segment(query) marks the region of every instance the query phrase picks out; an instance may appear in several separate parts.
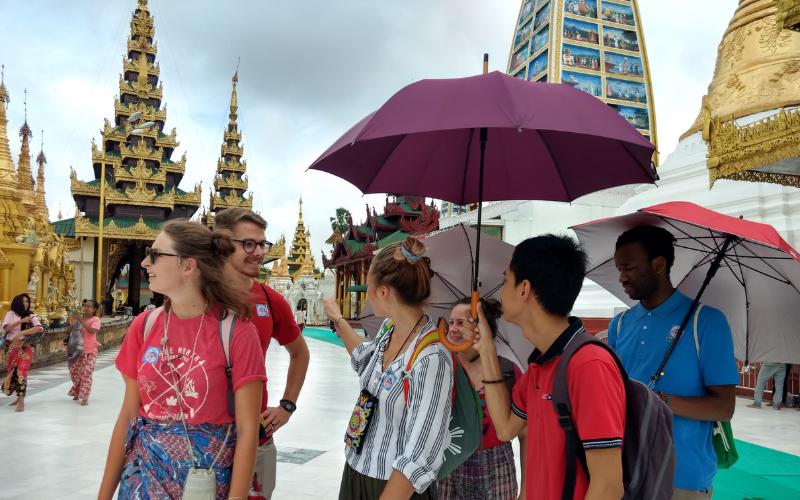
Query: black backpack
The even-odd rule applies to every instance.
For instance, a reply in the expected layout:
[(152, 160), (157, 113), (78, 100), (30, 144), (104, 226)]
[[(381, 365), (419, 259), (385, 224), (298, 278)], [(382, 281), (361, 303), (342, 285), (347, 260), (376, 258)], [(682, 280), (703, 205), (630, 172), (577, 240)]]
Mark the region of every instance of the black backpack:
[(582, 347), (588, 344), (601, 346), (611, 355), (620, 370), (626, 395), (626, 418), (622, 454), (624, 493), (623, 500), (668, 500), (672, 498), (675, 466), (675, 454), (672, 429), (672, 412), (665, 402), (644, 384), (629, 378), (621, 362), (613, 350), (603, 342), (582, 331), (574, 337), (565, 348), (556, 369), (551, 394), (560, 425), (564, 429), (566, 446), (566, 470), (562, 500), (569, 500), (573, 498), (577, 472), (576, 459), (580, 461), (585, 473), (589, 477), (584, 451), (572, 418), (567, 381), (567, 366), (572, 356)]

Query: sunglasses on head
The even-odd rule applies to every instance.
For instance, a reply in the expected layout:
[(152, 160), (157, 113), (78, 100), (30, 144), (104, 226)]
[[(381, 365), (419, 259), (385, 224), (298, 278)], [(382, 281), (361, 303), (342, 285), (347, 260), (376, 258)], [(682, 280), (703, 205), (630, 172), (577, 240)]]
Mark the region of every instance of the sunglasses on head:
[(169, 253), (163, 252), (155, 248), (147, 247), (145, 250), (145, 255), (150, 258), (152, 264), (155, 264), (158, 257), (161, 256), (172, 256), (179, 257), (179, 254)]
[(266, 254), (272, 249), (273, 244), (267, 240), (258, 241), (251, 239), (246, 239), (242, 240), (238, 239), (231, 240), (240, 243), (246, 253), (254, 253), (257, 247), (261, 247)]

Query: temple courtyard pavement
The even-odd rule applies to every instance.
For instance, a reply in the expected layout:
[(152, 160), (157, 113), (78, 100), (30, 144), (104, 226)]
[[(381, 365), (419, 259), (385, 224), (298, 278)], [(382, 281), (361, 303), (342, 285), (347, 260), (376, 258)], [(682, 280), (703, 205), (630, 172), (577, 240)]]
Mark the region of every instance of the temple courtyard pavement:
[[(8, 404), (12, 398), (0, 398), (0, 499), (95, 499), (102, 474), (109, 438), (123, 396), (123, 382), (113, 364), (116, 349), (100, 353), (89, 405), (83, 408), (66, 395), (70, 386), (66, 363), (59, 364), (31, 371), (25, 413), (16, 413)], [(312, 361), (296, 414), (276, 436), (279, 453), (276, 499), (336, 499), (344, 461), (342, 436), (358, 390), (357, 381), (344, 350), (327, 331), (308, 328), (307, 334)], [(800, 412), (789, 409), (775, 411), (770, 408), (754, 410), (745, 407), (749, 400), (739, 398), (733, 425), (741, 457), (734, 468), (718, 473), (714, 499), (759, 499), (780, 500), (800, 497)], [(288, 358), (284, 350), (273, 344), (268, 359), (269, 384), (273, 400), (278, 399), (284, 385)]]

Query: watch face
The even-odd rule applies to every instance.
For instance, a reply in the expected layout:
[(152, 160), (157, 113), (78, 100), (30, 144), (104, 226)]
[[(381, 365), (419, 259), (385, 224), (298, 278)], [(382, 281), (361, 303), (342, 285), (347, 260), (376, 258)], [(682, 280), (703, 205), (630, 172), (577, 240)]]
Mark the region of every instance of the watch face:
[(296, 408), (295, 404), (289, 401), (284, 400), (280, 402), (280, 406), (282, 407), (289, 412), (294, 412)]

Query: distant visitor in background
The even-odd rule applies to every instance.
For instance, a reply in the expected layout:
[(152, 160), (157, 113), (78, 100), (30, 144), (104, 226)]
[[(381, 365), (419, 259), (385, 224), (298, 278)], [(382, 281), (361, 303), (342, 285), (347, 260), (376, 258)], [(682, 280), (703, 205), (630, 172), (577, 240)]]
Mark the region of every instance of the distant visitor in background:
[(306, 320), (307, 314), (306, 316), (306, 311), (301, 309), (298, 309), (295, 313), (295, 321), (298, 325), (300, 327), (301, 331), (305, 328)]
[[(212, 231), (200, 223), (175, 220), (166, 223), (146, 253), (142, 265), (149, 277), (150, 289), (166, 296), (164, 306), (138, 315), (130, 325), (116, 360), (116, 366), (123, 376), (125, 391), (121, 409), (113, 430), (98, 500), (111, 500), (119, 483), (118, 499), (247, 498), (252, 481), (256, 452), (261, 399), (266, 373), (256, 328), (247, 319), (250, 314), (249, 293), (234, 285), (223, 273), (225, 261), (236, 249), (228, 231)], [(193, 490), (195, 497), (183, 494)]]
[[(700, 304), (687, 325), (664, 369), (665, 375), (657, 381), (654, 389), (673, 411), (673, 433), (676, 455), (674, 499), (709, 499), (717, 469), (717, 457), (712, 444), (712, 429), (714, 421), (727, 421), (732, 418), (735, 407), (735, 390), (739, 377), (733, 352), (733, 342), (730, 327), (723, 313), (717, 309)], [(619, 280), (628, 296), (640, 303), (614, 317), (608, 327), (608, 345), (615, 349), (630, 377), (647, 384), (658, 369), (693, 301), (672, 285), (670, 271), (675, 259), (673, 234), (657, 226), (643, 225), (626, 231), (616, 241), (614, 258), (619, 274)]]
[(92, 377), (96, 365), (99, 343), (96, 337), (101, 327), (101, 319), (97, 316), (99, 305), (95, 300), (84, 300), (82, 307), (83, 316), (75, 316), (69, 319), (72, 326), (82, 328), (82, 352), (77, 360), (69, 363), (69, 370), (73, 385), (68, 394), (74, 400), (78, 400), (82, 406), (88, 405), (88, 400), (92, 386)]
[(16, 406), (16, 412), (24, 412), (24, 400), (26, 393), (28, 372), (33, 358), (34, 348), (26, 342), (25, 336), (42, 332), (43, 328), (39, 319), (30, 308), (31, 304), (30, 297), (24, 293), (14, 297), (2, 323), (2, 334), (5, 338), (5, 344), (7, 351), (6, 363), (7, 373), (2, 385), (2, 392), (9, 396), (16, 393), (17, 399), (9, 405)]
[[(367, 297), (376, 315), (386, 317), (375, 341), (364, 341), (351, 327), (332, 298), (324, 298), (325, 313), (335, 326), (351, 356), (351, 365), (358, 375), (361, 390), (345, 434), (346, 461), (339, 492), (339, 500), (363, 500), (396, 499), (433, 500), (437, 498), (436, 477), (443, 463), (445, 450), (450, 444), (449, 427), (454, 370), (452, 356), (440, 342), (433, 342), (422, 348), (415, 362), (407, 369), (418, 342), (436, 328), (430, 317), (424, 313), (424, 301), (430, 297), (432, 272), (429, 258), (424, 256), (425, 246), (418, 240), (409, 236), (405, 241), (393, 243), (383, 248), (374, 258), (367, 275)], [(409, 391), (405, 395), (406, 380)]]
[(786, 363), (763, 362), (760, 367), (755, 388), (754, 402), (747, 406), (750, 408), (760, 409), (762, 405), (764, 389), (769, 379), (774, 377), (773, 398), (772, 402), (774, 409), (780, 410), (783, 405), (784, 386), (786, 371)]
[[(440, 500), (461, 500), (465, 499), (496, 500), (515, 500), (525, 497), (525, 473), (522, 474), (521, 486), (518, 490), (513, 449), (511, 443), (500, 440), (487, 408), (483, 380), (485, 379), (479, 354), (474, 348), (458, 354), (459, 360), (468, 375), (473, 386), (478, 392), (483, 410), (482, 437), (480, 448), (465, 462), (443, 480), (438, 481), (437, 486)], [(463, 298), (451, 309), (448, 334), (451, 342), (460, 343), (463, 339), (463, 329), (470, 317), (470, 298)], [(497, 340), (497, 321), (502, 315), (502, 307), (498, 300), (492, 299), (481, 299), (482, 308), (493, 337)], [(498, 355), (503, 380), (510, 394), (517, 379), (523, 374), (513, 361)], [(526, 439), (527, 433), (524, 428), (518, 437), (520, 445), (521, 470), (525, 472), (526, 458)]]
[(289, 356), (289, 363), (284, 391), (278, 405), (269, 406), (267, 384), (264, 385), (254, 478), (249, 499), (269, 500), (276, 485), (277, 463), (277, 449), (272, 435), (287, 424), (294, 412), (305, 378), (310, 358), (307, 345), (294, 319), (291, 308), (282, 295), (258, 280), (265, 254), (270, 250), (271, 244), (266, 239), (267, 222), (263, 217), (247, 208), (228, 208), (218, 213), (214, 221), (216, 230), (226, 230), (232, 232), (235, 250), (225, 264), (225, 275), (233, 284), (249, 291), (251, 310), (251, 319), (257, 330), (265, 362), (271, 339), (275, 340), (286, 349)]

